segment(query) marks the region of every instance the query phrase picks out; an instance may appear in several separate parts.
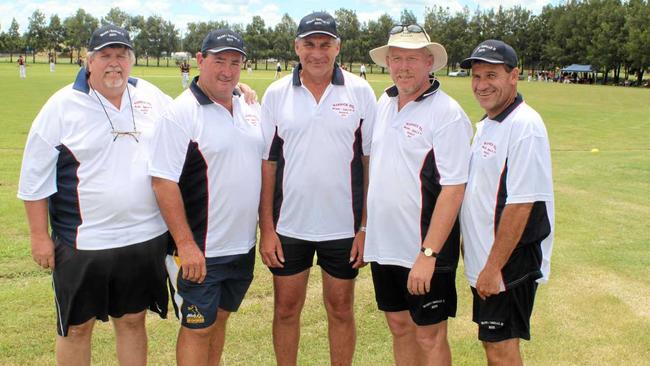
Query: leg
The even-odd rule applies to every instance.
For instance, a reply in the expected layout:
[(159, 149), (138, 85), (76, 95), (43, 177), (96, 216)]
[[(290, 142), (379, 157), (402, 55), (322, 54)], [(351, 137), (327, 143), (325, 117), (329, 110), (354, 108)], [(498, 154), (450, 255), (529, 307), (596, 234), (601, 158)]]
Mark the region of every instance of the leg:
[(451, 352), (447, 337), (447, 321), (443, 321), (436, 324), (416, 327), (416, 340), (419, 347), (422, 358), (423, 365), (451, 365)]
[(521, 366), (523, 363), (519, 347), (519, 338), (513, 338), (498, 342), (482, 342), (485, 349), (488, 362), (488, 365), (493, 366), (503, 365), (514, 366)]
[(330, 355), (331, 365), (351, 365), (356, 343), (356, 330), (354, 316), (354, 289), (355, 283), (354, 279), (339, 279), (332, 276), (322, 270), (323, 286), (323, 294), (325, 306), (328, 318), (328, 331), (330, 347)]
[(146, 311), (133, 314), (126, 314), (118, 318), (111, 318), (114, 326), (116, 337), (116, 349), (118, 358), (120, 365), (146, 366), (147, 362), (147, 337), (145, 325), (145, 319)]
[(386, 319), (393, 338), (393, 352), (396, 366), (403, 366), (418, 365), (419, 361), (422, 358), (419, 356), (420, 350), (416, 341), (416, 325), (413, 321), (408, 311), (399, 311), (395, 312), (385, 312)]
[(225, 342), (226, 328), (227, 322), (230, 312), (220, 309), (219, 309), (217, 313), (216, 323), (215, 321), (216, 326), (213, 330), (212, 335), (210, 340), (208, 356), (208, 365), (219, 365), (223, 351)]
[(309, 273), (309, 269), (297, 274), (288, 276), (274, 276), (274, 307), (273, 330), (273, 341), (277, 364), (281, 366), (290, 365), (296, 365), (298, 348), (300, 333), (300, 316), (305, 300)]
[(64, 337), (57, 335), (56, 342), (56, 355), (57, 365), (73, 366), (90, 365), (91, 361), (91, 340), (93, 327), (95, 322), (95, 318), (93, 318), (80, 325), (72, 325), (68, 327), (68, 335)]

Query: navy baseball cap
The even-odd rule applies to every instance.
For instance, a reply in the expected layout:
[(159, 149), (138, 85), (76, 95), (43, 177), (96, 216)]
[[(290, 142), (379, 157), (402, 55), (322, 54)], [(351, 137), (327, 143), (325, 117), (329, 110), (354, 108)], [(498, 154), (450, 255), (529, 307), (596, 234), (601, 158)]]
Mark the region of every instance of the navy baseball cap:
[(92, 34), (88, 44), (88, 51), (97, 51), (107, 46), (118, 44), (133, 49), (133, 44), (127, 31), (120, 27), (110, 24), (109, 24), (95, 30)]
[(243, 56), (247, 56), (244, 47), (244, 42), (242, 37), (238, 34), (228, 29), (223, 28), (209, 32), (207, 36), (204, 38), (201, 49), (201, 53), (210, 53), (215, 54), (221, 52), (230, 50), (240, 52)]
[(297, 38), (303, 38), (313, 34), (324, 34), (334, 38), (339, 38), (339, 37), (335, 20), (328, 12), (314, 12), (302, 18), (297, 29)]
[(515, 51), (511, 46), (502, 41), (496, 40), (488, 40), (479, 44), (473, 51), (470, 57), (465, 59), (460, 63), (460, 67), (464, 69), (471, 69), (472, 61), (480, 61), (492, 64), (504, 64), (512, 68), (516, 68), (518, 65), (518, 59)]

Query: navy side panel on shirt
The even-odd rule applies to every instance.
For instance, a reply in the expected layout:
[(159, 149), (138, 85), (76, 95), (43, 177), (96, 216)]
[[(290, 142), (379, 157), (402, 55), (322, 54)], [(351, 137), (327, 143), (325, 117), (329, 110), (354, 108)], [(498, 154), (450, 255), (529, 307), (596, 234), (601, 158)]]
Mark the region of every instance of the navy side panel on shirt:
[[(422, 204), (420, 224), (421, 236), (421, 240), (424, 241), (428, 231), (434, 209), (438, 198), (442, 188), (440, 184), (440, 175), (437, 169), (434, 150), (432, 148), (426, 156), (420, 174)], [(436, 272), (444, 272), (455, 271), (458, 263), (460, 242), (460, 229), (458, 219), (456, 219), (451, 231), (436, 260)]]
[(205, 252), (208, 223), (208, 206), (209, 198), (207, 170), (207, 163), (198, 147), (198, 143), (191, 141), (188, 145), (184, 166), (178, 183), (184, 203), (184, 206), (187, 217), (188, 223), (194, 235), (194, 240), (202, 251)]
[(82, 219), (80, 211), (78, 191), (79, 181), (77, 173), (80, 164), (71, 151), (64, 145), (60, 145), (56, 147), (59, 152), (57, 160), (56, 174), (57, 192), (49, 197), (49, 211), (52, 230), (52, 235), (61, 238), (65, 244), (76, 247), (78, 228), (82, 223)]
[(364, 200), (363, 167), (362, 158), (363, 154), (362, 147), (363, 145), (361, 129), (363, 124), (363, 118), (354, 134), (355, 138), (353, 144), (353, 158), (350, 165), (351, 173), (351, 187), (352, 207), (354, 219), (354, 231), (357, 232), (360, 226)]
[[(543, 256), (541, 246), (541, 242), (551, 233), (551, 227), (547, 212), (546, 204), (543, 200), (534, 202), (523, 233), (508, 261), (502, 270), (503, 281), (507, 289), (514, 287), (525, 280), (535, 280), (542, 277), (541, 267)], [(508, 161), (506, 160), (500, 179), (495, 209), (495, 226), (494, 230), (496, 239), (497, 232), (502, 214), (505, 207), (508, 194), (506, 186), (508, 170)]]
[(269, 161), (276, 161), (276, 178), (274, 196), (273, 216), (274, 226), (277, 226), (283, 201), (283, 181), (285, 161), (283, 152), (284, 140), (278, 136), (277, 128), (276, 126), (275, 132), (269, 153)]

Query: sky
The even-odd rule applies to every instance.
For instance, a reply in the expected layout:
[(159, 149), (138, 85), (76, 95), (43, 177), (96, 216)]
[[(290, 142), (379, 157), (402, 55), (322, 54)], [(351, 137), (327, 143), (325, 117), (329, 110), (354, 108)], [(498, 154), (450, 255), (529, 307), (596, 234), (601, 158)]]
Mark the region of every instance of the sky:
[(484, 10), (502, 5), (505, 9), (518, 4), (538, 14), (544, 5), (549, 3), (558, 4), (560, 0), (543, 1), (539, 0), (429, 0), (425, 1), (409, 0), (334, 0), (320, 1), (308, 0), (298, 1), (276, 0), (118, 0), (110, 1), (78, 0), (0, 0), (0, 31), (7, 31), (14, 17), (19, 22), (21, 34), (27, 30), (28, 19), (35, 10), (41, 10), (46, 16), (48, 24), (50, 15), (58, 14), (61, 20), (74, 14), (78, 8), (82, 8), (98, 19), (105, 15), (111, 7), (118, 7), (132, 15), (158, 15), (173, 22), (179, 30), (184, 31), (188, 22), (216, 20), (224, 20), (231, 24), (248, 24), (254, 15), (262, 16), (267, 26), (274, 26), (281, 18), (284, 13), (288, 13), (296, 22), (305, 15), (313, 11), (325, 10), (333, 14), (336, 9), (344, 8), (355, 10), (360, 22), (376, 19), (382, 14), (387, 13), (395, 19), (399, 19), (402, 9), (408, 9), (416, 15), (418, 22), (422, 22), (425, 8), (440, 5), (450, 8), (452, 12), (460, 10), (466, 5), (472, 13), (477, 8)]

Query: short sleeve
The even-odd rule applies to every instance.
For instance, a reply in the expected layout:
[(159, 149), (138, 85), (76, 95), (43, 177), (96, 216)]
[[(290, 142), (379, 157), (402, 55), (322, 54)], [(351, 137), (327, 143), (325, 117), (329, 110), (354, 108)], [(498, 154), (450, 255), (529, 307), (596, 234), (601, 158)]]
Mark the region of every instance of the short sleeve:
[(553, 200), (552, 180), (551, 168), (550, 149), (547, 136), (538, 134), (531, 134), (521, 139), (509, 149), (507, 165), (508, 170), (506, 183), (507, 195), (507, 204), (520, 203), (526, 203), (540, 201), (549, 201)]
[(148, 171), (150, 176), (156, 177), (178, 182), (182, 173), (189, 144), (191, 141), (191, 135), (189, 127), (175, 120), (173, 114), (168, 110), (160, 119), (156, 125), (151, 146), (149, 165)]
[(265, 160), (269, 160), (273, 161), (277, 160), (277, 148), (280, 141), (277, 135), (277, 126), (273, 103), (274, 103), (273, 96), (268, 91), (264, 96), (261, 108), (261, 124), (264, 143), (264, 152), (262, 158)]
[(50, 99), (35, 118), (29, 133), (24, 151), (17, 197), (27, 201), (44, 199), (57, 192), (56, 179), (56, 166), (59, 153), (58, 148), (61, 144), (61, 124), (58, 104)]
[(363, 121), (361, 128), (362, 138), (362, 147), (363, 155), (368, 156), (371, 154), (371, 148), (372, 136), (375, 124), (377, 109), (377, 101), (374, 93), (371, 87), (369, 85), (364, 88), (363, 109), (362, 117)]
[(440, 185), (454, 185), (466, 183), (468, 179), (468, 173), (471, 149), (470, 145), (472, 134), (472, 128), (468, 118), (462, 110), (460, 110), (453, 114), (454, 120), (435, 132), (434, 137), (434, 155), (438, 172), (440, 176)]

